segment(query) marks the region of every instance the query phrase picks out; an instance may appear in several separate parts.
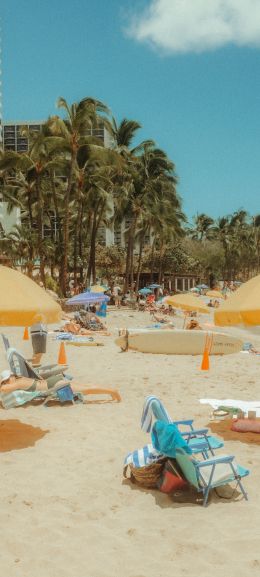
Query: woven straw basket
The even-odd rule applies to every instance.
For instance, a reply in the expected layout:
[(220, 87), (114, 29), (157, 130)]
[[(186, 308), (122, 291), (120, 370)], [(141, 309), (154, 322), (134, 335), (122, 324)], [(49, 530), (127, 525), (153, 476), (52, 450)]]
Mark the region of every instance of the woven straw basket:
[(124, 477), (129, 478), (132, 482), (144, 487), (149, 488), (157, 488), (158, 482), (161, 476), (166, 460), (165, 458), (161, 461), (144, 467), (136, 468), (131, 464), (129, 465), (130, 471), (130, 477), (127, 477), (127, 473), (128, 465), (124, 470)]

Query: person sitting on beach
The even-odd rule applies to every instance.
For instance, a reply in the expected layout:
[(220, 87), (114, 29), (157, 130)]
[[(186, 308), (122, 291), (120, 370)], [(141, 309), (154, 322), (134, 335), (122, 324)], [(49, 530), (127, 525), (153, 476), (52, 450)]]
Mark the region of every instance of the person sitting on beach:
[(146, 301), (146, 310), (150, 312), (150, 314), (154, 314), (154, 312), (158, 311), (158, 309), (155, 303), (154, 302), (150, 303)]
[(169, 305), (168, 309), (168, 313), (170, 316), (174, 316), (176, 314), (175, 311), (175, 309), (171, 306), (173, 305)]
[(141, 296), (139, 297), (138, 306), (138, 310), (141, 311), (145, 311), (146, 304), (146, 300)]
[(198, 320), (192, 318), (189, 322), (187, 326), (186, 325), (186, 330), (202, 330), (202, 328), (199, 324)]

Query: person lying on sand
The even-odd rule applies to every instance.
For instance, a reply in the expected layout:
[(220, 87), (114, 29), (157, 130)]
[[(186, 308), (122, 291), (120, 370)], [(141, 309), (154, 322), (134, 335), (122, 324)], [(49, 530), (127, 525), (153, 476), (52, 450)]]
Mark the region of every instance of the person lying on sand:
[(159, 323), (165, 325), (170, 325), (172, 329), (173, 327), (174, 329), (174, 324), (168, 319), (164, 316), (157, 314), (153, 314), (153, 320), (157, 321)]
[[(13, 392), (17, 390), (32, 391), (41, 391), (46, 392), (51, 389), (48, 385), (47, 381), (42, 379), (40, 380), (24, 377), (18, 377), (13, 374), (8, 370), (2, 372), (2, 377), (0, 383), (0, 393), (9, 393)], [(67, 379), (65, 382), (63, 375), (61, 374), (55, 376), (55, 384), (68, 384)], [(54, 381), (52, 384), (54, 385)]]
[(76, 317), (75, 321), (74, 319), (66, 322), (63, 329), (65, 332), (69, 332), (76, 335), (88, 335), (92, 333), (90, 332), (97, 331), (107, 331), (105, 325), (92, 313), (87, 313), (90, 317), (83, 320)]
[(72, 385), (69, 381), (64, 379), (63, 375), (55, 375), (55, 380), (52, 376), (48, 381), (42, 380), (36, 380), (24, 377), (17, 377), (8, 370), (2, 372), (0, 379), (0, 394), (2, 393), (6, 395), (21, 390), (29, 392), (36, 391), (41, 391), (45, 393), (54, 391), (58, 388), (69, 385), (72, 389), (73, 393), (81, 393), (85, 395), (108, 395), (112, 398), (104, 399), (90, 400), (91, 403), (96, 402), (117, 402), (121, 401), (120, 395), (116, 390), (97, 387), (91, 387), (84, 385)]
[(242, 351), (244, 352), (248, 352), (254, 354), (260, 355), (260, 351), (255, 348), (252, 343), (248, 342), (246, 342), (243, 344)]
[[(86, 311), (83, 311), (75, 314), (74, 317), (77, 324), (78, 324), (84, 329), (95, 331), (105, 331), (108, 329), (107, 328), (97, 315), (95, 313)], [(85, 333), (80, 333), (83, 334)]]
[(199, 324), (198, 320), (194, 319), (191, 319), (186, 327), (186, 330), (202, 330), (202, 328)]

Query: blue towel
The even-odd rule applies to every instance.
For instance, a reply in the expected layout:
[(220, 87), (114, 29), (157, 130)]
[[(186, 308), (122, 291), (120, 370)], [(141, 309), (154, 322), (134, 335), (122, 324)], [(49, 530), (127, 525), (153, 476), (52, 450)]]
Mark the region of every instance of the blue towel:
[(192, 451), (182, 436), (175, 424), (168, 424), (162, 421), (156, 421), (153, 427), (151, 435), (152, 443), (154, 448), (158, 451), (166, 456), (174, 458), (176, 457), (176, 449), (180, 448), (184, 449), (186, 453), (191, 454)]
[(124, 461), (124, 467), (131, 464), (135, 467), (138, 468), (150, 465), (150, 464), (155, 463), (164, 456), (156, 450), (152, 445), (153, 444), (149, 444), (141, 448), (127, 454)]
[(5, 409), (9, 409), (21, 406), (33, 400), (38, 398), (42, 398), (43, 394), (39, 391), (30, 391), (20, 390), (16, 390), (9, 393), (2, 393), (0, 394), (2, 404)]
[(141, 427), (146, 433), (151, 431), (153, 416), (157, 420), (163, 421), (166, 423), (171, 423), (172, 421), (163, 404), (160, 399), (155, 396), (148, 396), (145, 400), (141, 420)]

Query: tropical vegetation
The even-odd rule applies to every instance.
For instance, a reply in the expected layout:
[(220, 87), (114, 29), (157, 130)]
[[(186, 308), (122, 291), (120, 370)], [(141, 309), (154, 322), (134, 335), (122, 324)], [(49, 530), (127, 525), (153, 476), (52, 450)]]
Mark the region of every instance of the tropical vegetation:
[[(0, 193), (10, 212), (15, 208), (20, 208), (21, 222), (8, 234), (0, 229), (0, 252), (15, 266), (21, 266), (30, 277), (37, 267), (42, 284), (59, 288), (60, 294), (65, 296), (68, 292), (69, 278), (73, 276), (75, 287), (96, 282), (97, 278), (106, 278), (111, 284), (119, 274), (124, 280), (124, 290), (134, 286), (138, 289), (142, 272), (150, 273), (151, 282), (155, 272), (159, 283), (163, 282), (165, 273), (190, 272), (201, 278), (221, 278), (229, 279), (240, 276), (247, 277), (260, 269), (260, 214), (252, 218), (243, 209), (215, 220), (206, 214), (198, 214), (189, 225), (177, 190), (178, 180), (174, 163), (152, 140), (138, 142), (138, 132), (141, 126), (137, 121), (125, 119), (118, 123), (105, 104), (95, 99), (88, 97), (70, 106), (63, 97), (57, 102), (62, 114), (49, 117), (39, 131), (24, 132), (28, 140), (28, 151), (20, 153), (13, 150), (2, 150), (0, 158)], [(106, 247), (106, 237), (115, 234), (116, 243)]]

